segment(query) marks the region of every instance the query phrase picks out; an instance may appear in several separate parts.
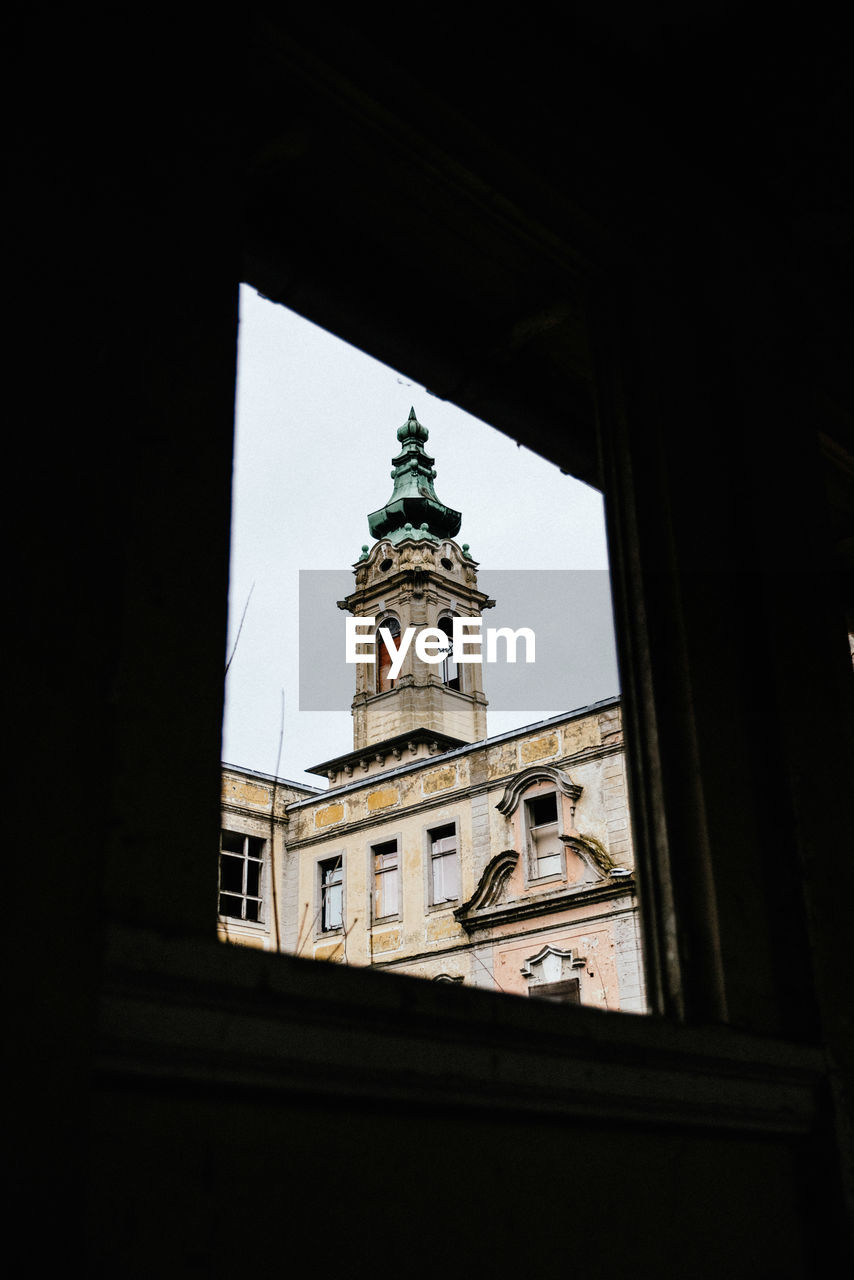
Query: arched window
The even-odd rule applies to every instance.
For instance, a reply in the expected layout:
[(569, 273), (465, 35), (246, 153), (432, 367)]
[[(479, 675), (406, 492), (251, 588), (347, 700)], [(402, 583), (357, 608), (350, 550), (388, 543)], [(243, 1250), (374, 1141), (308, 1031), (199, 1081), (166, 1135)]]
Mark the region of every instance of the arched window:
[(440, 668), (443, 685), (461, 692), (460, 670), (453, 655), (452, 632), (453, 623), (450, 617), (446, 616), (439, 619), (438, 628), (446, 635), (448, 643), (448, 649)]
[[(395, 685), (395, 680), (391, 679), (389, 673), (393, 658), (378, 627), (376, 639), (377, 664), (376, 669), (376, 690), (378, 694), (391, 690)], [(396, 648), (399, 644), (400, 636), (400, 625), (396, 618), (390, 617), (382, 621), (381, 626), (387, 630), (393, 638)]]

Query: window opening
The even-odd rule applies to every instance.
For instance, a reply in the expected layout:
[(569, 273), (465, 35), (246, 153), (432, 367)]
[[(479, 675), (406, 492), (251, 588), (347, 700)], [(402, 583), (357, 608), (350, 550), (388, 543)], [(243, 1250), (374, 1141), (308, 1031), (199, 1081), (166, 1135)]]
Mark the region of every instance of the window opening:
[(448, 617), (441, 617), (438, 622), (438, 629), (444, 633), (447, 639), (448, 652), (445, 656), (441, 667), (442, 681), (443, 685), (458, 691), (461, 689), (460, 670), (453, 653), (452, 627), (453, 627), (452, 619)]
[(427, 833), (430, 844), (430, 872), (431, 900), (433, 905), (455, 901), (459, 898), (459, 857), (456, 824), (450, 823), (432, 829)]
[(326, 932), (339, 929), (343, 926), (343, 863), (341, 855), (334, 858), (322, 861), (319, 865), (321, 900), (321, 930)]
[(580, 1000), (580, 981), (576, 978), (550, 983), (545, 983), (529, 989), (529, 996), (554, 1002), (579, 1004)]
[(535, 879), (562, 873), (563, 847), (559, 836), (557, 794), (551, 793), (531, 798), (526, 803), (527, 827), (528, 832), (531, 874)]
[[(245, 286), (241, 292), (224, 759), (247, 775), (224, 803), (223, 828), (231, 811), (254, 816), (268, 843), (237, 835), (221, 854), (219, 908), (224, 918), (261, 923), (265, 880), (281, 906), (283, 949), (340, 961), (344, 930), (345, 844), (366, 850), (347, 866), (346, 960), (430, 979), (442, 975), (522, 996), (530, 987), (521, 971), (523, 937), (569, 952), (604, 928), (600, 951), (609, 961), (595, 976), (555, 975), (570, 985), (538, 996), (636, 1011), (645, 1010), (602, 496), (509, 438)], [(344, 666), (344, 624), (352, 614), (375, 619), (362, 636), (375, 663), (348, 671), (332, 706), (307, 712), (300, 695), (304, 667), (322, 687), (336, 688), (337, 675), (323, 645), (338, 633)], [(447, 652), (424, 673), (417, 646), (421, 631), (435, 628)], [(481, 666), (471, 664), (479, 640), (463, 628), (454, 653), (453, 622), (477, 612), (481, 621)], [(304, 611), (297, 583), (316, 569), (329, 575)], [(584, 790), (575, 817), (557, 778), (564, 774)], [(507, 788), (519, 785), (512, 814), (497, 808)], [(525, 628), (537, 629), (536, 660), (529, 668)], [(528, 684), (522, 677), (539, 673), (549, 652), (558, 654), (547, 676)], [(508, 685), (524, 689), (525, 703), (503, 700)], [(356, 611), (344, 601), (363, 591)], [(396, 839), (386, 838), (392, 811)], [(494, 636), (498, 660), (487, 656)], [(407, 930), (399, 924), (406, 899)]]
[(261, 838), (223, 830), (221, 836), (219, 871), (219, 913), (230, 918), (253, 922), (260, 922), (262, 905), (261, 888), (264, 842)]
[[(376, 638), (377, 674), (377, 693), (387, 692), (395, 687), (397, 681), (390, 676), (390, 670), (393, 661), (393, 657), (378, 627)], [(397, 647), (400, 640), (400, 626), (396, 618), (390, 618), (382, 622), (382, 627), (388, 631)]]
[(399, 864), (397, 839), (373, 846), (374, 876), (374, 915), (377, 920), (399, 914)]

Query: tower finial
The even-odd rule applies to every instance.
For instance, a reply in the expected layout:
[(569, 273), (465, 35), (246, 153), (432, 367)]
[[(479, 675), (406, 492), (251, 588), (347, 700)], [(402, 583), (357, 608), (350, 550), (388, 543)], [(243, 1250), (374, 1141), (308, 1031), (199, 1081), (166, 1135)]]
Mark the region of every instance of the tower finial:
[(444, 538), (453, 538), (460, 529), (462, 514), (442, 504), (435, 493), (433, 483), (436, 473), (432, 465), (435, 460), (426, 453), (424, 445), (430, 433), (418, 420), (413, 405), (407, 420), (396, 432), (402, 450), (393, 460), (393, 493), (386, 505), (368, 516), (370, 534), (376, 539), (385, 538), (394, 543), (407, 539), (438, 541)]

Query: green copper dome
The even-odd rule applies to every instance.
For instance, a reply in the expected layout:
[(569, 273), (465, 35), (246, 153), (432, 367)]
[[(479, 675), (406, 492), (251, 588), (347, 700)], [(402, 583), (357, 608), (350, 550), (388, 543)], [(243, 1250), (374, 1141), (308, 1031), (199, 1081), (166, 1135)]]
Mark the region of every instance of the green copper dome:
[(443, 505), (437, 497), (432, 483), (436, 473), (432, 465), (434, 461), (423, 448), (428, 436), (428, 430), (419, 423), (412, 407), (408, 420), (396, 431), (402, 450), (393, 460), (394, 491), (385, 506), (368, 516), (369, 531), (374, 538), (397, 543), (407, 538), (432, 541), (455, 537), (461, 525), (461, 513)]

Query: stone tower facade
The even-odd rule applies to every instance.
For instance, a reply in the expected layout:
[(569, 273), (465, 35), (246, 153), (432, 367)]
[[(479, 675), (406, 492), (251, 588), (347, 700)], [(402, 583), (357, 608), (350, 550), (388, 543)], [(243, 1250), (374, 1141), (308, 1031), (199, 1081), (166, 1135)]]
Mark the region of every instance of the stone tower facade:
[[(372, 642), (366, 649), (376, 660), (357, 664), (353, 705), (354, 753), (406, 741), (403, 751), (412, 754), (420, 739), (443, 750), (485, 739), (487, 730), (481, 665), (453, 652), (453, 618), (479, 618), (494, 602), (478, 589), (477, 566), (467, 547), (454, 541), (461, 524), (461, 514), (443, 505), (435, 494), (433, 460), (425, 451), (428, 430), (418, 422), (413, 408), (397, 435), (401, 448), (393, 460), (394, 491), (386, 504), (367, 518), (376, 545), (364, 548), (355, 567), (355, 590), (338, 605), (358, 619), (374, 619)], [(423, 631), (436, 661), (423, 661), (416, 652), (416, 639)], [(395, 653), (410, 628), (414, 629), (398, 670), (394, 666)]]

